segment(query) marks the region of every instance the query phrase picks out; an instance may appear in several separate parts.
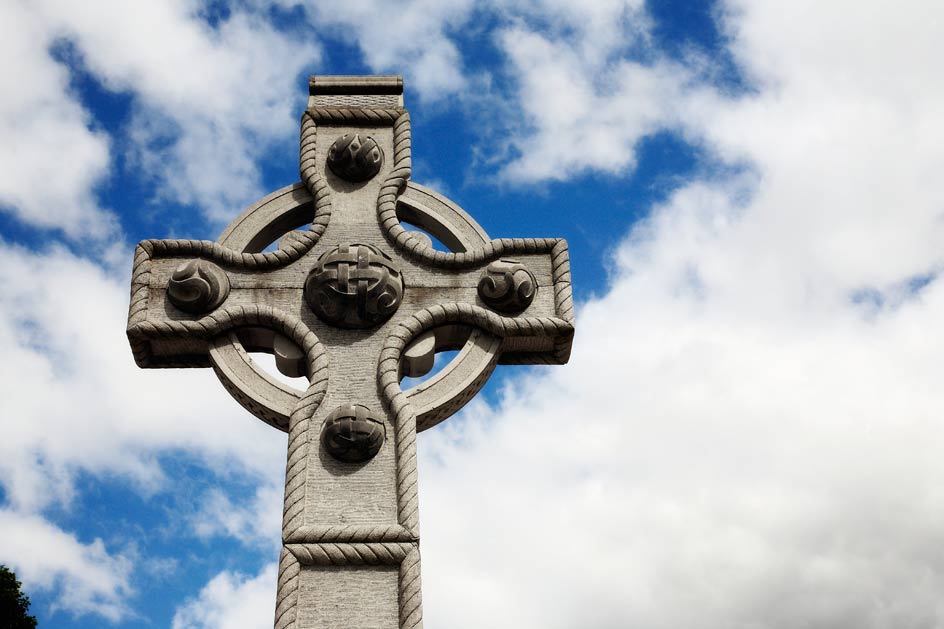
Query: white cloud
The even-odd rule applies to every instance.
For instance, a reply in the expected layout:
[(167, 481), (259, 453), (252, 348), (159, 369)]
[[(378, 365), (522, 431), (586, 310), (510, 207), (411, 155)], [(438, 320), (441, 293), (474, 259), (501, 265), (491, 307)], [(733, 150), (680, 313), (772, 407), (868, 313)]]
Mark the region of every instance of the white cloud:
[[(622, 278), (607, 297), (582, 308), (572, 365), (541, 376), (515, 380), (502, 406), (494, 412), (478, 408), (463, 420), (421, 440), (426, 609), (429, 625), (564, 628), (576, 625), (670, 627), (920, 626), (925, 617), (942, 618), (938, 593), (944, 584), (944, 568), (936, 558), (942, 509), (938, 488), (944, 477), (938, 454), (944, 444), (940, 421), (943, 402), (934, 374), (944, 339), (930, 331), (944, 308), (944, 286), (935, 282), (922, 298), (870, 323), (855, 314), (784, 312), (772, 317), (733, 307), (691, 288), (683, 273), (642, 264), (632, 278)], [(672, 231), (660, 231), (660, 249), (670, 247)]]
[(615, 174), (636, 166), (635, 146), (642, 138), (679, 124), (682, 105), (690, 97), (688, 72), (684, 68), (666, 61), (648, 65), (628, 60), (613, 62), (603, 59), (590, 61), (581, 49), (563, 40), (553, 40), (524, 26), (503, 30), (499, 38), (501, 46), (510, 59), (518, 88), (515, 96), (525, 124), (511, 134), (510, 141), (515, 151), (513, 160), (504, 169), (503, 176), (510, 180), (529, 183), (545, 180), (567, 180), (590, 170)]
[[(505, 10), (499, 41), (530, 125), (512, 140), (523, 155), (505, 173), (520, 182), (569, 177), (588, 170), (619, 173), (633, 166), (638, 139), (671, 128), (698, 142), (724, 165), (747, 165), (737, 177), (697, 181), (677, 191), (614, 251), (612, 290), (581, 309), (572, 365), (514, 378), (500, 407), (477, 406), (421, 439), (425, 607), (428, 626), (553, 627), (921, 627), (941, 624), (944, 568), (939, 561), (944, 397), (939, 386), (944, 286), (935, 274), (942, 268), (942, 90), (935, 61), (943, 56), (932, 5), (919, 11), (805, 3), (728, 4), (723, 12), (732, 52), (759, 89), (754, 95), (722, 96), (695, 80), (700, 68), (626, 55), (627, 44), (645, 45), (645, 16), (637, 6), (593, 4), (584, 23), (564, 4)], [(0, 444), (0, 478), (16, 513), (5, 516), (16, 526), (38, 522), (29, 515), (72, 495), (75, 470), (122, 475), (150, 491), (166, 482), (156, 456), (178, 450), (204, 454), (218, 471), (226, 460), (262, 480), (254, 501), (272, 507), (285, 438), (245, 417), (207, 372), (136, 371), (123, 336), (127, 278), (109, 277), (92, 263), (55, 249), (39, 254), (0, 247), (0, 339), (7, 356), (0, 369), (4, 440)], [(156, 129), (227, 109), (204, 83), (175, 84), (165, 96), (133, 70), (153, 65), (145, 59), (107, 65), (106, 36), (81, 23), (69, 27), (93, 72), (161, 103)], [(267, 626), (271, 621), (275, 568), (252, 579), (223, 572), (178, 613), (174, 626)], [(448, 29), (466, 14), (412, 4), (376, 14), (444, 45), (443, 67), (422, 90), (446, 90), (463, 63), (449, 52)], [(205, 534), (262, 535), (234, 500), (212, 491), (197, 519)], [(240, 128), (195, 125), (180, 138), (181, 164), (203, 161), (199, 129), (214, 129), (210, 144), (236, 128), (235, 159), (240, 156)], [(352, 23), (370, 10), (357, 3), (338, 8), (339, 23)], [(389, 49), (420, 60), (424, 52), (395, 40)], [(373, 26), (358, 26), (352, 40), (368, 42)], [(198, 36), (236, 42), (199, 25)], [(911, 279), (927, 276), (927, 286), (912, 291)], [(214, 107), (186, 100), (194, 92)]]
[[(3, 438), (0, 442), (0, 480), (7, 503), (0, 529), (7, 530), (1, 558), (16, 565), (27, 582), (58, 591), (57, 605), (78, 613), (93, 612), (113, 620), (128, 614), (131, 592), (129, 567), (135, 557), (112, 557), (99, 541), (84, 547), (70, 534), (43, 520), (38, 514), (53, 505), (70, 510), (79, 473), (127, 482), (145, 494), (163, 490), (176, 491), (179, 479), (167, 474), (159, 459), (162, 455), (191, 454), (220, 478), (261, 483), (254, 505), (258, 521), (228, 502), (221, 489), (209, 490), (219, 504), (207, 504), (199, 515), (181, 514), (203, 523), (194, 530), (184, 527), (174, 534), (229, 535), (253, 544), (278, 541), (285, 436), (247, 415), (221, 388), (210, 370), (140, 370), (134, 365), (124, 332), (127, 307), (127, 277), (110, 277), (95, 264), (59, 249), (38, 253), (0, 244), (0, 341), (4, 348), (4, 361), (0, 362), (0, 415), (3, 419)], [(101, 571), (115, 571), (109, 579), (98, 579)], [(232, 509), (215, 511), (209, 509), (229, 504)]]
[(235, 503), (228, 495), (218, 488), (209, 490), (202, 498), (200, 507), (192, 517), (194, 532), (203, 539), (222, 535), (235, 538), (248, 545), (262, 545), (276, 556), (280, 549), (281, 523), (283, 509), (284, 487), (277, 475), (271, 475), (262, 485), (258, 486), (251, 498)]
[(0, 562), (13, 566), (28, 592), (56, 588), (60, 594), (55, 608), (61, 608), (76, 615), (94, 613), (114, 622), (127, 617), (130, 613), (124, 599), (132, 593), (130, 582), (131, 562), (122, 555), (109, 554), (101, 540), (97, 539), (85, 545), (40, 517), (20, 514), (0, 508)]
[(60, 228), (73, 237), (88, 235), (100, 237), (111, 234), (115, 227), (114, 217), (99, 206), (92, 191), (108, 173), (110, 162), (108, 136), (91, 128), (90, 116), (78, 105), (69, 89), (68, 72), (50, 57), (47, 51), (54, 38), (47, 25), (27, 4), (14, 0), (0, 5), (0, 54), (6, 61), (0, 65), (0, 175), (0, 209), (10, 212), (24, 222), (48, 228)]
[(504, 132), (510, 151), (500, 156), (505, 162), (501, 174), (507, 181), (528, 184), (550, 180), (565, 181), (591, 171), (613, 174), (622, 174), (635, 168), (637, 144), (645, 137), (664, 130), (685, 130), (691, 100), (712, 99), (713, 90), (707, 84), (705, 63), (693, 56), (684, 62), (670, 60), (651, 40), (652, 21), (642, 3), (606, 0), (578, 5), (551, 0), (536, 0), (525, 4), (514, 3), (504, 7), (506, 21), (495, 33), (495, 44), (507, 58), (506, 75), (512, 79), (512, 93), (504, 108)]
[(450, 30), (465, 27), (474, 7), (470, 0), (439, 2), (435, 0), (410, 0), (399, 2), (378, 2), (371, 0), (341, 0), (317, 1), (280, 0), (280, 4), (287, 6), (304, 6), (311, 23), (321, 34), (359, 47), (367, 65), (376, 73), (404, 74), (409, 86), (418, 90), (423, 99), (432, 100), (460, 92), (467, 84), (463, 61), (457, 46), (450, 36)]
[(617, 55), (646, 42), (652, 24), (642, 0), (594, 0), (578, 4), (564, 0), (497, 0), (493, 3), (509, 23), (521, 25), (527, 24), (533, 31), (545, 34), (550, 39), (565, 45), (591, 63), (604, 63)]
[[(476, 407), (421, 440), (426, 621), (430, 626), (561, 627), (927, 627), (943, 622), (944, 564), (939, 560), (944, 396), (938, 383), (943, 345), (944, 285), (936, 275), (944, 264), (944, 189), (936, 172), (944, 161), (943, 100), (936, 61), (944, 52), (935, 27), (944, 17), (935, 4), (920, 11), (813, 4), (749, 3), (725, 11), (735, 57), (759, 81), (757, 93), (730, 99), (686, 90), (679, 102), (664, 102), (676, 92), (643, 89), (641, 99), (672, 112), (672, 119), (727, 164), (748, 164), (745, 174), (686, 185), (641, 223), (615, 252), (611, 291), (581, 308), (572, 364), (513, 379), (499, 408)], [(577, 93), (566, 100), (567, 111), (601, 111), (582, 127), (542, 136), (559, 119), (548, 115), (531, 141), (547, 140), (551, 161), (570, 147), (579, 155), (569, 169), (611, 170), (572, 142), (612, 126), (631, 130), (640, 117), (628, 83), (625, 91)], [(583, 60), (576, 48), (523, 31), (508, 44), (553, 54), (567, 77)], [(616, 136), (626, 141), (653, 132), (645, 125)], [(680, 86), (657, 66), (648, 67), (657, 80)], [(863, 289), (875, 296), (872, 305), (855, 302)]]
[(0, 396), (5, 435), (0, 445), (0, 478), (9, 499), (19, 510), (37, 510), (57, 501), (68, 501), (73, 492), (73, 477), (76, 470), (124, 475), (145, 490), (154, 490), (166, 482), (157, 457), (161, 454), (181, 451), (198, 452), (208, 465), (223, 473), (239, 472), (266, 478), (283, 472), (285, 436), (251, 418), (225, 394), (210, 370), (140, 370), (134, 365), (124, 332), (127, 312), (127, 277), (110, 277), (93, 263), (57, 249), (39, 254), (4, 245), (0, 249), (0, 341), (5, 349), (5, 359), (0, 365)]
[(0, 100), (0, 129), (6, 141), (0, 151), (0, 205), (28, 223), (45, 227), (59, 227), (71, 236), (109, 237), (116, 232), (115, 216), (97, 205), (95, 189), (109, 173), (111, 143), (106, 132), (91, 128), (91, 119), (76, 95), (67, 89), (73, 69), (53, 59), (49, 50), (53, 44), (70, 43), (77, 54), (68, 61), (79, 64), (108, 89), (133, 97), (133, 114), (128, 133), (131, 143), (119, 142), (121, 150), (132, 150), (132, 163), (143, 180), (156, 179), (163, 199), (200, 206), (212, 220), (222, 222), (263, 193), (258, 163), (274, 143), (291, 137), (297, 131), (297, 117), (306, 96), (296, 86), (296, 77), (319, 59), (317, 45), (282, 34), (262, 17), (238, 9), (214, 27), (203, 20), (196, 4), (182, 0), (159, 3), (132, 3), (104, 0), (81, 4), (57, 0), (44, 0), (30, 3), (10, 2), (3, 6), (3, 52), (8, 60), (0, 73), (4, 96)]
[(277, 575), (277, 564), (270, 564), (263, 569), (258, 576), (250, 578), (229, 572), (223, 572), (214, 577), (201, 591), (196, 599), (189, 601), (179, 608), (175, 614), (172, 625), (173, 629), (236, 629), (269, 628), (273, 622)]
[(296, 77), (318, 59), (318, 49), (313, 43), (289, 37), (258, 16), (237, 10), (213, 28), (198, 15), (198, 5), (181, 0), (161, 3), (128, 3), (112, 0), (78, 4), (61, 0), (45, 0), (41, 5), (46, 19), (77, 46), (88, 69), (111, 90), (129, 92), (135, 96), (136, 108), (131, 135), (141, 153), (140, 167), (161, 181), (165, 194), (174, 200), (202, 207), (214, 220), (223, 221), (263, 193), (257, 163), (271, 143), (290, 136), (297, 128), (297, 115), (306, 95), (297, 92)]

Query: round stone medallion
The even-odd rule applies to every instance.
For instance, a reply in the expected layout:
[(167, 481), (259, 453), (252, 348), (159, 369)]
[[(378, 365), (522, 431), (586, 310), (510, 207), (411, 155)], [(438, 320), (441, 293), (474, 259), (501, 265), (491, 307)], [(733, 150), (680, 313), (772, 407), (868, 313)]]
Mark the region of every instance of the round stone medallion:
[(218, 265), (205, 260), (195, 259), (183, 263), (175, 270), (168, 284), (167, 291), (168, 300), (175, 306), (185, 312), (198, 315), (210, 312), (219, 306), (228, 296), (230, 289), (229, 279), (224, 271)]
[(493, 262), (486, 268), (481, 277), (478, 286), (478, 293), (483, 302), (496, 311), (508, 314), (515, 314), (523, 311), (533, 302), (537, 289), (537, 281), (529, 269), (518, 261), (501, 259)]
[(328, 151), (327, 164), (331, 171), (340, 178), (355, 183), (369, 180), (379, 172), (383, 162), (383, 151), (375, 140), (371, 136), (356, 134), (345, 134), (333, 142)]
[(324, 253), (306, 280), (304, 290), (306, 301), (320, 319), (334, 326), (346, 328), (367, 328), (376, 326), (387, 320), (398, 308), (403, 296), (404, 284), (400, 270), (388, 256), (373, 246), (362, 244), (339, 245)]
[(337, 460), (349, 463), (361, 463), (370, 460), (378, 453), (384, 442), (386, 430), (382, 421), (374, 416), (367, 407), (359, 404), (347, 404), (339, 407), (326, 417), (321, 434), (321, 441), (327, 452)]

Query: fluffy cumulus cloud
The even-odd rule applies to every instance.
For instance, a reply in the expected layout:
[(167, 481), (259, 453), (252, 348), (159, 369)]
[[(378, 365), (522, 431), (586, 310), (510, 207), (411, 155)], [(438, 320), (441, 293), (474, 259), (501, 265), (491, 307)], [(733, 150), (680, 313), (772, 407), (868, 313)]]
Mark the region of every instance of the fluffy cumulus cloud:
[(275, 587), (277, 571), (277, 564), (270, 564), (255, 578), (229, 572), (222, 572), (209, 581), (194, 600), (189, 601), (176, 611), (172, 624), (172, 629), (243, 629), (247, 627), (266, 627), (271, 625), (274, 612)]
[(126, 617), (131, 613), (125, 599), (133, 593), (130, 576), (131, 561), (121, 554), (110, 554), (100, 539), (85, 544), (39, 517), (21, 514), (5, 509), (0, 509), (0, 560), (14, 567), (28, 592), (57, 588), (60, 600), (55, 606), (77, 613), (94, 613), (114, 622)]
[[(60, 250), (37, 254), (11, 247), (0, 248), (0, 273), (5, 290), (0, 298), (0, 334), (7, 358), (0, 367), (4, 416), (17, 419), (6, 424), (0, 466), (6, 498), (23, 510), (34, 510), (69, 499), (73, 491), (71, 470), (120, 473), (144, 488), (159, 486), (165, 480), (154, 454), (162, 448), (183, 448), (201, 452), (222, 469), (232, 460), (244, 462), (248, 470), (260, 473), (281, 467), (278, 444), (285, 437), (257, 422), (248, 422), (239, 407), (223, 394), (209, 369), (192, 372), (167, 371), (143, 372), (134, 366), (124, 333), (127, 297), (125, 277), (112, 278), (94, 264)], [(232, 430), (233, 422), (244, 424), (242, 430)], [(206, 418), (194, 423), (194, 416)]]
[(270, 474), (249, 498), (243, 498), (236, 503), (223, 489), (210, 489), (202, 498), (200, 507), (192, 516), (193, 529), (196, 535), (204, 539), (222, 535), (234, 538), (248, 545), (261, 545), (269, 552), (278, 553), (281, 536), (281, 518), (283, 510), (284, 487), (279, 474)]
[(659, 131), (679, 128), (686, 102), (692, 97), (692, 78), (688, 70), (670, 61), (645, 64), (628, 59), (610, 60), (594, 47), (588, 52), (584, 47), (548, 37), (545, 33), (521, 26), (504, 30), (499, 36), (499, 43), (509, 57), (516, 86), (516, 104), (525, 125), (511, 135), (512, 161), (503, 168), (503, 178), (520, 183), (570, 179), (590, 171), (617, 174), (631, 169), (636, 164), (635, 147), (640, 140)]
[[(934, 25), (944, 17), (929, 5), (917, 12), (816, 4), (728, 3), (721, 17), (737, 61), (758, 87), (754, 94), (730, 99), (687, 93), (692, 118), (687, 122), (721, 163), (751, 165), (732, 177), (699, 180), (684, 186), (640, 224), (614, 253), (617, 266), (609, 294), (582, 307), (571, 366), (512, 379), (498, 408), (479, 406), (422, 441), (426, 619), (430, 625), (534, 627), (732, 627), (920, 627), (941, 624), (944, 565), (939, 561), (944, 397), (936, 381), (943, 344), (944, 284), (937, 278), (944, 261), (944, 190), (934, 173), (944, 158), (944, 125), (937, 114), (944, 103), (934, 59), (944, 53)], [(566, 133), (557, 140), (563, 152), (571, 139)], [(598, 169), (590, 157), (577, 165)]]
[(115, 228), (115, 221), (99, 205), (93, 194), (94, 187), (101, 182), (109, 167), (109, 140), (104, 134), (91, 128), (90, 116), (82, 109), (68, 89), (69, 79), (67, 71), (49, 56), (48, 49), (54, 39), (54, 34), (30, 5), (12, 0), (0, 6), (0, 54), (8, 61), (0, 65), (0, 180), (0, 210), (10, 212), (23, 221), (44, 227), (61, 228), (71, 235), (91, 234), (103, 237)]
[[(944, 620), (940, 520), (944, 517), (940, 364), (943, 349), (944, 190), (937, 172), (944, 161), (944, 92), (935, 63), (944, 53), (936, 28), (944, 17), (931, 3), (914, 10), (805, 2), (723, 2), (715, 11), (729, 51), (752, 90), (735, 96), (713, 86), (703, 58), (668, 58), (652, 44), (651, 19), (639, 2), (568, 3), (536, 0), (526, 3), (306, 4), (309, 23), (324, 37), (352, 41), (375, 71), (414, 68), (423, 95), (459, 93), (479, 68), (462, 57), (460, 29), (483, 23), (505, 66), (492, 70), (506, 110), (519, 112), (510, 155), (497, 156), (507, 179), (523, 183), (632, 170), (638, 140), (665, 129), (695, 143), (711, 165), (636, 224), (612, 254), (613, 273), (607, 294), (582, 305), (571, 365), (520, 373), (508, 379), (499, 405), (478, 404), (420, 439), (427, 626), (487, 627), (929, 627)], [(124, 337), (128, 279), (53, 244), (38, 252), (0, 242), (0, 415), (4, 419), (0, 453), (0, 561), (13, 565), (29, 587), (56, 590), (61, 608), (114, 620), (133, 614), (134, 552), (60, 529), (48, 519), (52, 504), (67, 510), (77, 494), (77, 474), (129, 484), (145, 495), (175, 486), (159, 460), (166, 453), (189, 453), (219, 475), (237, 475), (249, 498), (209, 489), (183, 519), (196, 537), (228, 536), (254, 546), (276, 537), (285, 436), (247, 418), (206, 371), (138, 371)], [(0, 49), (23, 62), (0, 68), (0, 206), (30, 224), (104, 236), (116, 230), (93, 192), (108, 172), (114, 142), (96, 127), (68, 86), (69, 72), (48, 53), (54, 41), (69, 41), (87, 70), (111, 90), (132, 94), (136, 164), (165, 183), (166, 194), (220, 215), (258, 193), (256, 144), (294, 130), (293, 77), (318, 54), (261, 18), (271, 3), (247, 2), (211, 26), (193, 3), (68, 3), (43, 0), (0, 6)], [(275, 565), (252, 577), (223, 571), (176, 611), (174, 628), (267, 626), (271, 621)]]
[(713, 91), (707, 84), (703, 66), (694, 56), (685, 63), (670, 59), (654, 45), (651, 35), (652, 21), (641, 1), (605, 0), (582, 5), (552, 0), (534, 0), (524, 3), (498, 3), (506, 19), (494, 35), (494, 42), (508, 60), (504, 73), (511, 79), (507, 105), (510, 152), (501, 174), (505, 180), (520, 183), (567, 180), (588, 172), (627, 173), (636, 165), (636, 146), (641, 139), (663, 130), (682, 130), (691, 99), (708, 97)]
[(3, 41), (5, 56), (18, 62), (5, 64), (0, 74), (4, 87), (0, 107), (4, 144), (0, 151), (0, 205), (28, 223), (64, 229), (69, 235), (107, 236), (114, 231), (116, 221), (95, 202), (94, 189), (108, 173), (114, 141), (94, 126), (75, 93), (68, 89), (73, 69), (53, 58), (53, 46), (70, 46), (69, 64), (81, 67), (108, 90), (133, 97), (130, 143), (121, 140), (140, 179), (158, 184), (162, 200), (198, 206), (213, 220), (221, 220), (262, 193), (258, 163), (271, 143), (292, 136), (300, 99), (294, 79), (318, 60), (318, 49), (312, 42), (291, 38), (255, 13), (236, 9), (214, 26), (204, 19), (197, 4), (184, 1), (136, 4), (104, 0), (82, 4), (52, 0), (26, 3), (17, 1), (4, 4)]
[[(134, 555), (104, 540), (83, 540), (53, 523), (49, 510), (74, 510), (78, 475), (131, 485), (145, 495), (176, 485), (160, 463), (162, 455), (188, 453), (215, 474), (259, 483), (257, 505), (269, 518), (255, 518), (216, 489), (196, 498), (195, 512), (182, 514), (199, 538), (225, 534), (253, 544), (278, 538), (284, 436), (251, 421), (220, 390), (211, 373), (142, 373), (133, 365), (123, 333), (128, 279), (53, 244), (38, 253), (0, 240), (3, 294), (0, 298), (0, 336), (4, 349), (0, 393), (3, 438), (0, 442), (0, 487), (4, 500), (0, 561), (14, 566), (32, 591), (53, 590), (57, 601), (51, 609), (118, 620), (129, 614)], [(106, 1), (80, 5), (53, 1), (5, 3), (0, 10), (0, 45), (9, 61), (0, 70), (3, 94), (0, 98), (0, 207), (28, 225), (60, 229), (71, 239), (112, 237), (111, 254), (130, 260), (130, 250), (120, 241), (117, 217), (96, 200), (96, 187), (108, 179), (115, 149), (128, 150), (127, 142), (110, 139), (70, 86), (79, 67), (110, 91), (130, 95), (134, 122), (130, 146), (139, 181), (156, 178), (170, 200), (199, 205), (212, 217), (224, 209), (228, 213), (260, 193), (257, 163), (268, 142), (292, 135), (295, 129), (296, 75), (318, 57), (315, 45), (286, 36), (258, 14), (235, 10), (211, 26), (194, 3), (174, 2), (140, 5)], [(194, 415), (207, 415), (208, 422), (193, 423)]]
[(333, 41), (358, 48), (368, 66), (376, 73), (406, 74), (410, 85), (418, 89), (422, 98), (431, 100), (459, 92), (467, 83), (463, 61), (458, 47), (449, 33), (466, 26), (474, 8), (470, 0), (439, 2), (435, 0), (410, 0), (394, 2), (378, 2), (371, 0), (338, 0), (320, 1), (278, 0), (278, 4), (288, 7), (303, 7), (311, 25)]
[(288, 137), (296, 126), (296, 76), (317, 61), (317, 50), (312, 43), (289, 38), (257, 15), (237, 10), (213, 27), (202, 19), (195, 4), (181, 1), (140, 5), (102, 0), (91, 11), (89, 6), (51, 0), (44, 4), (51, 19), (58, 19), (64, 36), (75, 42), (87, 67), (111, 89), (130, 92), (137, 97), (133, 138), (140, 153), (138, 166), (158, 179), (171, 199), (205, 208), (211, 217), (221, 220), (262, 193), (257, 163), (271, 139)]
[[(0, 249), (0, 336), (5, 360), (0, 363), (0, 409), (4, 422), (0, 453), (0, 484), (8, 506), (0, 522), (6, 544), (0, 545), (0, 560), (18, 567), (27, 583), (59, 588), (61, 609), (74, 613), (96, 612), (112, 619), (122, 615), (131, 592), (126, 564), (135, 559), (98, 541), (84, 546), (70, 533), (59, 529), (42, 515), (51, 507), (72, 509), (78, 474), (130, 485), (143, 495), (174, 488), (181, 479), (166, 475), (160, 456), (184, 452), (201, 461), (208, 473), (260, 483), (258, 508), (267, 512), (268, 519), (256, 521), (214, 490), (197, 498), (195, 512), (178, 514), (194, 525), (191, 534), (203, 537), (226, 535), (257, 544), (251, 533), (270, 539), (277, 535), (279, 511), (272, 496), (279, 495), (285, 436), (251, 419), (222, 391), (209, 370), (143, 372), (135, 367), (124, 334), (127, 299), (127, 277), (112, 277), (95, 264), (56, 248), (40, 254), (4, 244)], [(82, 568), (95, 565), (112, 576), (99, 580), (96, 571)], [(187, 535), (188, 526), (177, 533)]]

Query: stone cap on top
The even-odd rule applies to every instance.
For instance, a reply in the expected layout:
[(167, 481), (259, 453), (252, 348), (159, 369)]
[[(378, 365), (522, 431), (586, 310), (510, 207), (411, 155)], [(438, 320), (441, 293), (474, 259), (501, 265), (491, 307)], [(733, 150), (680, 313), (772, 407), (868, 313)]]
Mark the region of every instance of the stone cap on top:
[(308, 110), (319, 107), (349, 107), (394, 108), (403, 107), (403, 80), (401, 75), (316, 75), (309, 78), (309, 93)]

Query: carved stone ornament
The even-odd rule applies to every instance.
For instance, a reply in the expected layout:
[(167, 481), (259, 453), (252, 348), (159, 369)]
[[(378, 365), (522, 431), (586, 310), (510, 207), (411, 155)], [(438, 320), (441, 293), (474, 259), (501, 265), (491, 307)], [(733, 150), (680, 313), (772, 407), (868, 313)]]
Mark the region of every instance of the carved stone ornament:
[(349, 463), (362, 463), (371, 459), (378, 453), (384, 442), (386, 431), (383, 422), (375, 417), (367, 407), (359, 404), (349, 404), (338, 407), (326, 417), (321, 434), (321, 441), (327, 452), (337, 460)]
[(369, 180), (379, 172), (383, 162), (383, 151), (375, 140), (369, 136), (357, 134), (346, 134), (334, 141), (328, 150), (327, 161), (328, 166), (334, 174), (343, 179), (355, 183)]
[(227, 298), (230, 290), (230, 284), (227, 275), (218, 265), (206, 260), (194, 259), (181, 264), (174, 272), (167, 286), (167, 297), (170, 302), (179, 309), (190, 314), (203, 314), (213, 311)]
[(512, 314), (522, 312), (532, 303), (537, 291), (537, 283), (535, 277), (526, 266), (516, 261), (502, 259), (489, 264), (483, 274), (478, 284), (478, 293), (483, 302), (491, 308), (500, 312)]
[[(411, 180), (413, 136), (400, 76), (321, 76), (310, 79), (308, 103), (300, 122), (299, 181), (264, 196), (235, 218), (215, 242), (177, 239), (142, 241), (135, 250), (127, 333), (136, 364), (144, 368), (211, 367), (236, 400), (262, 421), (288, 433), (282, 537), (274, 629), (369, 627), (381, 629), (423, 629), (416, 435), (453, 415), (479, 392), (497, 364), (566, 364), (575, 334), (568, 245), (562, 238), (490, 238), (473, 217), (444, 196)], [(273, 377), (253, 357), (260, 352), (273, 354), (281, 373), (305, 378), (292, 383)], [(437, 352), (459, 350), (453, 359), (420, 383), (404, 380), (429, 372)], [(166, 404), (185, 403), (168, 391)], [(437, 241), (437, 249), (419, 234), (424, 231)]]
[(361, 244), (338, 245), (322, 255), (306, 280), (304, 290), (306, 301), (319, 318), (332, 325), (345, 328), (369, 328), (383, 323), (397, 310), (403, 297), (404, 283), (398, 267), (389, 257), (373, 246)]

